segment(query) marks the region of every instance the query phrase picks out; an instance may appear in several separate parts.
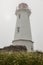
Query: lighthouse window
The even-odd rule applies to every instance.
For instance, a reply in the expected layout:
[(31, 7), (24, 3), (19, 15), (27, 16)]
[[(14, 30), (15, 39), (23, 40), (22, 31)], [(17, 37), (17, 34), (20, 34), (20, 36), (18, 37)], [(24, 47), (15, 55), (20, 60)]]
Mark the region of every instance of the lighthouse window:
[(31, 50), (33, 50), (33, 47), (31, 47)]
[(21, 31), (20, 30), (20, 27), (17, 27), (17, 32)]
[(29, 19), (29, 14), (28, 17)]
[(20, 18), (20, 13), (19, 15), (19, 20)]

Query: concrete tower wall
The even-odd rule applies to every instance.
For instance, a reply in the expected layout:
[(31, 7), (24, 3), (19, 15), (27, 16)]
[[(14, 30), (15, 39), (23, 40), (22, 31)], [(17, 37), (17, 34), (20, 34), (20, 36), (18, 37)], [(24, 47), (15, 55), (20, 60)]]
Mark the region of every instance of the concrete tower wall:
[[(17, 21), (16, 26), (14, 39), (16, 40), (21, 39), (32, 40), (31, 33), (30, 25), (29, 14), (26, 10), (22, 10), (18, 12), (17, 17)], [(19, 27), (19, 31), (18, 33), (18, 29)]]
[(14, 38), (13, 45), (22, 45), (26, 46), (28, 51), (32, 51), (33, 49), (33, 45), (31, 33), (30, 22), (29, 15), (30, 17), (31, 12), (28, 8), (27, 4), (21, 3), (23, 4), (20, 4), (18, 9), (16, 10), (17, 20), (16, 25), (15, 34)]

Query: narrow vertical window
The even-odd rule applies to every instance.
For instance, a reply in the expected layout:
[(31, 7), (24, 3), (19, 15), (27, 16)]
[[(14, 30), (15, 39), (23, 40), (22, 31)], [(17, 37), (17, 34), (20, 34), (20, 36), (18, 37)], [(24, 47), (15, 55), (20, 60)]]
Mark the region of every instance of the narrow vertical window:
[(20, 18), (20, 13), (19, 15), (19, 20)]
[(20, 30), (20, 27), (17, 27), (17, 32), (21, 31)]
[(29, 20), (29, 16), (28, 14), (28, 18)]
[(31, 50), (33, 51), (33, 46), (31, 46)]

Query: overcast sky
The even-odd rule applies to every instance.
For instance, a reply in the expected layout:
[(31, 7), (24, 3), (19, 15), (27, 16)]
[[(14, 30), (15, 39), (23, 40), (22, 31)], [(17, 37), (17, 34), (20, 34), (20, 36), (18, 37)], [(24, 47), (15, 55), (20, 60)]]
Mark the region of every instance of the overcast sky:
[(8, 46), (9, 45), (13, 43), (11, 43), (14, 38), (15, 27), (16, 23), (16, 17), (15, 12), (16, 8), (18, 5), (18, 4), (23, 2), (27, 3), (30, 8), (32, 13), (31, 14), (30, 18), (31, 28), (32, 35), (32, 39), (34, 42), (34, 48), (35, 50), (39, 50), (43, 51), (43, 0), (0, 0), (0, 47)]

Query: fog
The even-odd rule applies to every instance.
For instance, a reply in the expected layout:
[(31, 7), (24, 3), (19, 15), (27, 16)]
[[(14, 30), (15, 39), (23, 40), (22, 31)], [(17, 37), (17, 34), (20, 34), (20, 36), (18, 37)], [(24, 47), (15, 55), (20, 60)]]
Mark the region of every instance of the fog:
[(0, 48), (6, 46), (13, 44), (12, 43), (13, 38), (14, 39), (15, 28), (16, 24), (16, 20), (17, 18), (15, 14), (16, 8), (19, 4), (20, 3), (25, 2), (23, 3), (27, 3), (30, 8), (32, 13), (31, 12), (30, 21), (31, 27), (32, 39), (34, 42), (34, 49), (37, 50), (43, 51), (43, 1), (41, 0), (0, 0)]

